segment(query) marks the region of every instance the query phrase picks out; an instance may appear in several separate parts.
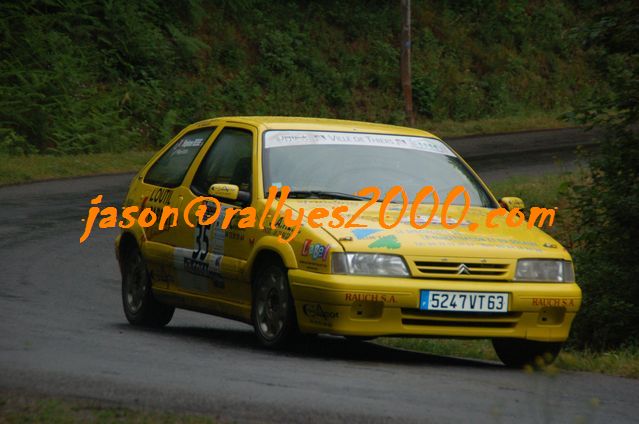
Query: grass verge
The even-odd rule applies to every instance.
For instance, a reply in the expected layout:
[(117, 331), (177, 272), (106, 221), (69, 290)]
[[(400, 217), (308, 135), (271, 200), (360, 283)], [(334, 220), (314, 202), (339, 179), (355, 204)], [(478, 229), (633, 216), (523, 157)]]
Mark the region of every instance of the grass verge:
[(573, 235), (577, 233), (576, 229), (577, 221), (570, 203), (570, 186), (584, 177), (581, 171), (571, 173), (556, 174), (537, 177), (517, 177), (491, 184), (491, 190), (498, 199), (505, 196), (513, 196), (520, 197), (528, 208), (535, 206), (551, 209), (556, 207), (554, 223), (551, 227), (545, 224), (542, 229), (570, 250), (574, 245)]
[[(639, 378), (639, 347), (629, 347), (628, 348), (607, 352), (576, 351), (568, 349), (561, 352), (554, 365), (560, 369), (575, 371), (593, 372), (631, 378)], [(460, 357), (476, 359), (498, 361), (497, 357), (493, 350), (491, 342), (486, 340), (423, 339), (401, 338), (380, 338), (377, 342), (383, 345), (423, 352), (435, 355)]]
[(104, 153), (80, 155), (66, 155), (62, 156), (42, 155), (14, 156), (0, 155), (0, 185), (6, 185), (53, 179), (126, 172), (137, 172), (149, 159), (154, 153), (147, 151), (130, 151), (119, 153)]
[(443, 121), (419, 121), (416, 126), (431, 132), (440, 137), (445, 138), (500, 133), (514, 132), (534, 130), (565, 128), (571, 126), (568, 122), (559, 119), (560, 113), (537, 112), (526, 115), (497, 118), (486, 118), (478, 120), (458, 121), (447, 120)]
[[(61, 156), (45, 155), (11, 156), (4, 154), (0, 154), (0, 186), (5, 185), (53, 179), (138, 171), (154, 153), (149, 151), (127, 151), (119, 153), (106, 153), (79, 155), (65, 155)], [(494, 118), (462, 122), (450, 121), (434, 122), (428, 121), (418, 122), (417, 127), (425, 129), (441, 137), (461, 136), (530, 130), (567, 127), (566, 123), (557, 118), (557, 114), (539, 113), (526, 116), (518, 116), (503, 118)]]
[(129, 422), (140, 423), (181, 423), (196, 424), (215, 423), (212, 419), (204, 416), (148, 411), (136, 410), (120, 407), (104, 406), (96, 401), (74, 400), (27, 395), (23, 393), (8, 393), (2, 392), (0, 396), (0, 423), (24, 423), (28, 422), (43, 423), (80, 423), (91, 422), (108, 424), (113, 423), (125, 423)]

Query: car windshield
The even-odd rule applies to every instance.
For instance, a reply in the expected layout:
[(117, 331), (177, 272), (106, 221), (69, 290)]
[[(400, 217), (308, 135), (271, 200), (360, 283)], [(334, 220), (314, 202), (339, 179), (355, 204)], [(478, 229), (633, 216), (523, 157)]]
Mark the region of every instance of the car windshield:
[[(266, 193), (271, 186), (289, 186), (292, 191), (301, 192), (329, 193), (324, 198), (331, 197), (331, 192), (336, 199), (340, 193), (353, 194), (366, 187), (374, 186), (380, 188), (383, 198), (389, 189), (398, 185), (403, 187), (410, 202), (424, 186), (430, 185), (435, 187), (442, 203), (453, 187), (460, 185), (466, 189), (470, 197), (472, 206), (495, 207), (494, 202), (478, 180), (461, 160), (442, 142), (433, 138), (377, 134), (319, 131), (288, 131), (272, 130), (264, 133), (263, 162), (264, 189)], [(463, 204), (464, 200), (460, 194), (452, 204)], [(428, 196), (424, 203), (432, 202), (432, 197)], [(402, 201), (399, 196), (394, 200)]]

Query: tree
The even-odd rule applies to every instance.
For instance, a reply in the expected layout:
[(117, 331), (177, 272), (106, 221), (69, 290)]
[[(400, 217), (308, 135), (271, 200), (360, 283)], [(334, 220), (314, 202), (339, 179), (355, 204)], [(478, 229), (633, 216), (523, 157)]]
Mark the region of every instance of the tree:
[(402, 16), (401, 43), (401, 53), (400, 62), (401, 82), (405, 103), (405, 113), (410, 125), (414, 127), (414, 119), (411, 77), (411, 4), (410, 0), (401, 0)]
[(584, 293), (582, 309), (575, 323), (573, 339), (578, 346), (598, 349), (610, 348), (639, 341), (639, 211), (639, 137), (637, 133), (639, 112), (639, 3), (632, 1), (620, 1), (608, 5), (596, 16), (595, 23), (587, 27), (582, 33), (585, 46), (593, 57), (592, 64), (603, 81), (607, 81), (609, 90), (595, 93), (589, 101), (574, 111), (572, 117), (579, 122), (603, 128), (605, 135), (599, 152), (590, 159), (586, 182), (574, 184), (572, 200), (579, 220), (576, 249), (574, 254), (578, 277)]

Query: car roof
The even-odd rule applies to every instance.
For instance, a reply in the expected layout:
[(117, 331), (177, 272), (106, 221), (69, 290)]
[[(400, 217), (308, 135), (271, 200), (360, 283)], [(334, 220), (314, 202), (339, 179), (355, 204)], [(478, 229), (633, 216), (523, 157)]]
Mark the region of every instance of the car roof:
[(275, 116), (230, 116), (210, 119), (198, 122), (192, 125), (192, 127), (200, 127), (206, 125), (218, 125), (224, 123), (230, 124), (237, 123), (255, 126), (263, 131), (274, 129), (282, 130), (286, 129), (291, 130), (313, 130), (355, 132), (367, 132), (426, 137), (439, 138), (428, 132), (413, 128), (385, 124), (346, 120), (319, 118)]

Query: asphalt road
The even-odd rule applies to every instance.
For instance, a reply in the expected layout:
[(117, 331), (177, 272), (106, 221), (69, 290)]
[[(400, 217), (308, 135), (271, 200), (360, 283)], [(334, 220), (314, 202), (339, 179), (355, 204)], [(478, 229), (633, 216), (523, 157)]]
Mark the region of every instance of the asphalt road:
[(519, 176), (530, 176), (561, 173), (575, 170), (584, 163), (584, 157), (596, 147), (597, 140), (601, 133), (594, 131), (586, 131), (576, 128), (557, 130), (551, 130), (459, 138), (445, 140), (452, 147), (469, 163), (487, 184), (497, 181)]
[[(354, 344), (335, 337), (323, 337), (285, 352), (272, 352), (257, 346), (249, 326), (214, 317), (179, 310), (168, 327), (159, 331), (129, 327), (121, 310), (120, 279), (112, 244), (117, 231), (97, 230), (82, 246), (78, 242), (90, 199), (99, 193), (115, 205), (120, 205), (131, 176), (126, 175), (75, 179), (0, 188), (0, 237), (0, 390), (16, 390), (52, 395), (95, 399), (105, 403), (153, 409), (205, 413), (224, 421), (289, 422), (323, 421), (373, 422), (382, 421), (415, 422), (636, 422), (639, 412), (639, 381), (587, 373), (562, 372), (553, 376), (509, 370), (497, 363), (436, 356), (393, 349), (369, 343)], [(523, 172), (557, 172), (576, 165), (571, 146), (546, 150), (541, 156), (529, 150), (532, 137), (541, 137), (540, 146), (570, 137), (579, 142), (571, 131), (501, 136), (516, 147), (510, 150), (494, 144), (493, 139), (453, 140), (453, 144), (489, 181)], [(526, 152), (525, 167), (512, 158), (517, 146)], [(545, 163), (548, 154), (561, 156), (563, 160)], [(487, 158), (485, 153), (503, 155)]]

